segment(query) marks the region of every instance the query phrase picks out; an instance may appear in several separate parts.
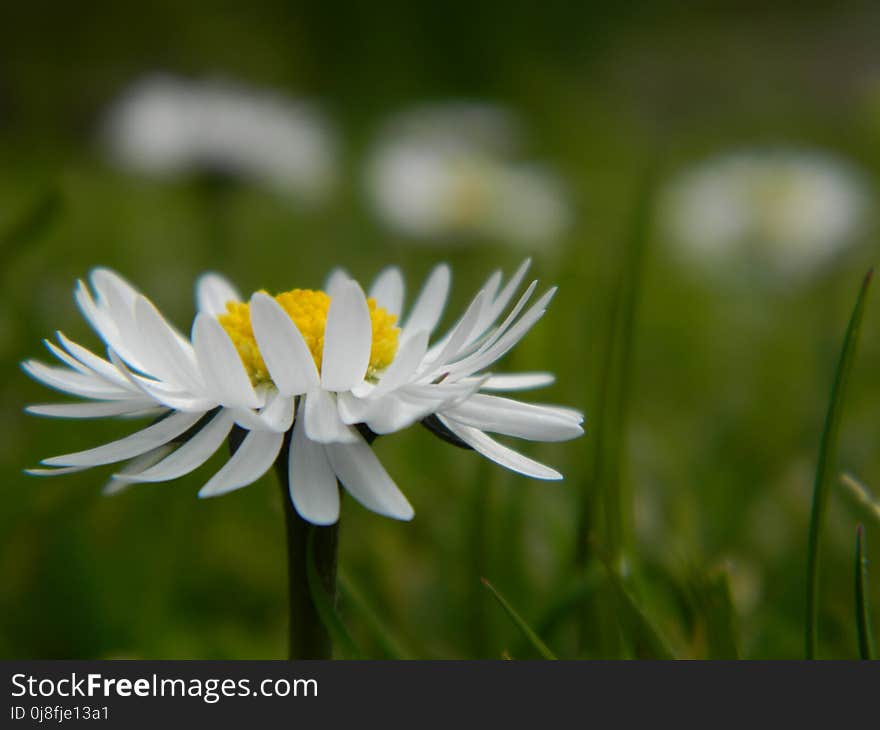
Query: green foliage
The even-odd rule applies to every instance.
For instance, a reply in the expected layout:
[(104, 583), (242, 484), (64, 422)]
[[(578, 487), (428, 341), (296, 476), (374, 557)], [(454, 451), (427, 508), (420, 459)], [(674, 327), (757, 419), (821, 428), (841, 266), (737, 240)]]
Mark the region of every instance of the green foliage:
[(738, 630), (736, 612), (732, 599), (729, 576), (725, 570), (710, 570), (695, 574), (689, 584), (690, 595), (702, 629), (705, 633), (706, 657), (710, 659), (728, 660), (740, 658)]
[(858, 525), (857, 532), (855, 570), (855, 607), (860, 659), (866, 660), (875, 659), (875, 654), (868, 594), (868, 560), (865, 543), (864, 526)]
[(542, 658), (549, 660), (557, 660), (556, 656), (513, 607), (508, 602), (494, 586), (486, 579), (482, 577), (482, 583), (491, 593), (532, 647)]
[(846, 387), (852, 370), (868, 291), (873, 275), (872, 269), (864, 278), (848, 325), (836, 370), (818, 454), (810, 523), (807, 563), (806, 632), (805, 639), (807, 659), (816, 659), (818, 633), (818, 619), (820, 542), (823, 531), (832, 477), (837, 471), (837, 454), (839, 433)]

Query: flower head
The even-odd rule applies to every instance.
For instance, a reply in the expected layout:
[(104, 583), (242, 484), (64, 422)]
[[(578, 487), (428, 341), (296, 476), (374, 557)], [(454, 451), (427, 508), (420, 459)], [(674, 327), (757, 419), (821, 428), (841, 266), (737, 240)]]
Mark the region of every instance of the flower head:
[(869, 195), (864, 177), (849, 165), (822, 154), (757, 149), (714, 158), (682, 173), (669, 184), (662, 202), (661, 217), (668, 236), (685, 251), (703, 261), (727, 262), (744, 255), (761, 262), (777, 273), (790, 274), (810, 272), (858, 238), (865, 230), (869, 208)]
[(319, 111), (309, 103), (291, 100), (274, 93), (241, 87), (219, 81), (197, 82), (157, 74), (133, 84), (109, 110), (105, 126), (105, 142), (112, 158), (120, 164), (142, 173), (165, 176), (196, 171), (212, 171), (262, 184), (271, 189), (310, 202), (317, 202), (325, 198), (334, 182), (336, 162), (336, 143), (330, 127)]
[(515, 155), (521, 134), (517, 122), (509, 111), (491, 106), (474, 104), (446, 104), (416, 108), (391, 120), (381, 133), (367, 166), (366, 188), (375, 210), (388, 225), (417, 240), (446, 236), (465, 238), (493, 238), (526, 246), (553, 243), (569, 226), (571, 213), (564, 185), (555, 173), (541, 165), (517, 160)]
[(159, 419), (126, 437), (92, 449), (46, 459), (36, 474), (57, 474), (130, 460), (110, 481), (111, 492), (132, 483), (165, 481), (185, 475), (204, 464), (237, 427), (245, 434), (235, 454), (201, 487), (200, 496), (214, 496), (248, 485), (264, 474), (282, 454), (286, 461), (292, 502), (303, 518), (318, 524), (333, 524), (339, 516), (338, 482), (368, 509), (399, 519), (410, 519), (414, 511), (368, 445), (378, 434), (389, 434), (420, 421), (449, 440), (475, 450), (502, 465), (534, 478), (559, 479), (561, 474), (493, 440), (486, 431), (534, 440), (555, 441), (580, 436), (582, 415), (573, 409), (523, 403), (491, 393), (529, 389), (553, 382), (549, 373), (493, 375), (485, 370), (510, 350), (542, 316), (555, 290), (550, 290), (526, 308), (537, 283), (533, 282), (507, 312), (527, 268), (527, 261), (504, 286), (500, 272), (492, 275), (451, 330), (429, 347), (429, 339), (442, 315), (451, 277), (446, 265), (433, 270), (407, 317), (402, 318), (404, 283), (399, 269), (389, 268), (378, 277), (367, 298), (359, 284), (339, 269), (331, 275), (324, 292), (299, 289), (273, 296), (259, 290), (246, 302), (230, 283), (216, 274), (203, 275), (197, 286), (198, 311), (189, 340), (174, 329), (148, 300), (114, 272), (97, 268), (90, 277), (92, 291), (81, 281), (75, 295), (81, 310), (107, 346), (108, 358), (100, 357), (58, 333), (59, 344), (46, 343), (63, 367), (28, 361), (22, 365), (32, 377), (85, 402), (30, 406), (30, 413), (69, 418), (153, 415)]

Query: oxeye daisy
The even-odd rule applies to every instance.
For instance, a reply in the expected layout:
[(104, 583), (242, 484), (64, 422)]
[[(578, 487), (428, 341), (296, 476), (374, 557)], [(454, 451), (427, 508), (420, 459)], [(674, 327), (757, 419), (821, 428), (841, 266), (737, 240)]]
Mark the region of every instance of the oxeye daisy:
[(289, 98), (277, 92), (214, 80), (195, 80), (157, 73), (132, 83), (109, 109), (103, 127), (103, 141), (111, 159), (121, 167), (157, 178), (209, 172), (253, 182), (284, 195), (309, 203), (319, 203), (327, 199), (335, 184), (337, 175), (336, 135), (321, 110), (310, 102)]
[(451, 442), (473, 449), (501, 465), (533, 478), (560, 479), (562, 475), (492, 439), (486, 432), (542, 441), (564, 440), (581, 435), (582, 414), (569, 408), (523, 403), (491, 393), (524, 390), (552, 383), (550, 373), (494, 375), (484, 371), (512, 348), (542, 316), (556, 289), (551, 289), (526, 308), (538, 282), (532, 282), (500, 323), (529, 266), (527, 260), (503, 287), (501, 272), (493, 273), (451, 330), (431, 346), (428, 342), (442, 315), (450, 284), (450, 271), (444, 264), (433, 270), (401, 327), (396, 326), (403, 309), (404, 283), (400, 269), (388, 268), (376, 279), (367, 298), (358, 283), (339, 269), (329, 277), (325, 291), (295, 289), (273, 297), (260, 290), (245, 303), (233, 285), (215, 273), (202, 276), (197, 285), (198, 309), (190, 341), (174, 329), (149, 301), (116, 273), (100, 268), (91, 273), (92, 294), (82, 281), (75, 292), (79, 307), (109, 349), (105, 360), (58, 333), (59, 346), (47, 341), (48, 348), (67, 368), (26, 361), (24, 370), (43, 383), (88, 400), (84, 403), (35, 405), (27, 410), (40, 416), (77, 417), (157, 415), (161, 418), (139, 432), (96, 448), (46, 459), (35, 474), (59, 474), (136, 458), (108, 486), (112, 492), (129, 483), (166, 481), (185, 475), (205, 463), (237, 426), (245, 432), (239, 448), (199, 491), (201, 496), (216, 496), (252, 483), (275, 463), (289, 434), (285, 456), (291, 501), (302, 518), (316, 524), (333, 524), (339, 517), (338, 481), (368, 509), (399, 519), (411, 519), (414, 510), (369, 447), (368, 440), (420, 422)]
[[(334, 591), (340, 484), (368, 509), (400, 520), (412, 519), (413, 509), (371, 449), (371, 440), (420, 422), (446, 440), (478, 452), (501, 465), (537, 479), (560, 479), (561, 474), (495, 441), (487, 432), (543, 441), (565, 440), (582, 434), (582, 415), (573, 409), (523, 403), (491, 393), (529, 389), (553, 382), (550, 373), (495, 375), (486, 371), (521, 339), (542, 316), (555, 291), (551, 289), (527, 307), (538, 283), (533, 281), (508, 311), (528, 267), (527, 260), (504, 286), (500, 271), (492, 274), (453, 327), (431, 345), (430, 338), (442, 316), (450, 284), (450, 270), (443, 264), (432, 271), (407, 316), (403, 317), (404, 279), (397, 267), (383, 270), (366, 296), (358, 283), (341, 270), (332, 272), (324, 291), (296, 289), (273, 296), (260, 290), (245, 301), (233, 285), (217, 274), (202, 275), (197, 284), (198, 311), (189, 340), (168, 323), (148, 299), (113, 271), (97, 268), (90, 276), (91, 288), (80, 281), (75, 297), (81, 311), (108, 348), (105, 359), (58, 333), (58, 343), (45, 342), (62, 366), (26, 361), (22, 366), (34, 378), (84, 402), (29, 406), (31, 414), (65, 418), (154, 416), (153, 423), (109, 444), (46, 459), (33, 474), (61, 474), (124, 461), (106, 489), (115, 492), (134, 482), (160, 482), (183, 476), (203, 465), (229, 439), (234, 453), (200, 490), (200, 496), (214, 496), (251, 484), (275, 464), (285, 498), (291, 597), (310, 590), (305, 577), (313, 567), (327, 589)], [(290, 658), (328, 657), (330, 641), (311, 600), (291, 600)]]
[(756, 148), (719, 155), (682, 171), (669, 183), (661, 198), (660, 219), (666, 235), (693, 263), (713, 265), (726, 272), (737, 269), (730, 264), (755, 262), (781, 279), (795, 279), (815, 273), (864, 236), (870, 222), (871, 190), (865, 174), (850, 163), (820, 151)]
[(366, 163), (364, 181), (368, 199), (379, 219), (414, 243), (439, 239), (470, 242), (489, 238), (524, 247), (544, 248), (557, 242), (569, 228), (573, 217), (567, 186), (551, 166), (522, 158), (522, 130), (517, 118), (510, 110), (485, 104), (453, 102), (423, 105), (396, 114), (382, 126)]

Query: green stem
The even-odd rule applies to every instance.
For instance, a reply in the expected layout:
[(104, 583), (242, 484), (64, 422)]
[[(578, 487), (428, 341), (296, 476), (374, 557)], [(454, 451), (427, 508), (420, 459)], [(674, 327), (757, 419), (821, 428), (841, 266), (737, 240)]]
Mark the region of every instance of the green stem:
[(305, 521), (296, 511), (290, 499), (287, 460), (289, 444), (286, 444), (275, 465), (279, 483), (285, 519), (287, 540), (289, 606), (289, 659), (332, 659), (332, 646), (330, 636), (313, 601), (308, 581), (308, 547), (310, 535), (314, 534), (313, 541), (314, 561), (323, 587), (331, 601), (335, 603), (338, 548), (338, 523), (328, 526), (318, 526)]
[(868, 594), (868, 566), (863, 525), (858, 524), (857, 531), (855, 577), (855, 605), (860, 659), (865, 660), (870, 660), (874, 658), (874, 644), (870, 621), (870, 614)]

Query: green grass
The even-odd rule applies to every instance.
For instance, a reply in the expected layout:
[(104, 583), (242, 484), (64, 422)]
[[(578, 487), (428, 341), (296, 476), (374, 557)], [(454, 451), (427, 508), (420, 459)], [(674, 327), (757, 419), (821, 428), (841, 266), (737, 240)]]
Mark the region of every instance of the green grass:
[(818, 638), (820, 545), (833, 475), (837, 473), (837, 461), (838, 441), (845, 394), (856, 354), (867, 295), (873, 275), (872, 269), (864, 278), (847, 328), (836, 369), (818, 455), (814, 485), (807, 555), (807, 584), (806, 607), (805, 650), (807, 659), (816, 659)]
[(549, 660), (556, 660), (557, 656), (552, 651), (502, 595), (487, 579), (482, 578), (482, 583), (491, 593), (516, 627), (517, 627), (535, 651), (543, 658)]
[(864, 527), (860, 524), (857, 529), (855, 569), (855, 605), (856, 621), (860, 658), (864, 660), (870, 660), (875, 658), (875, 653), (868, 593), (868, 561)]

